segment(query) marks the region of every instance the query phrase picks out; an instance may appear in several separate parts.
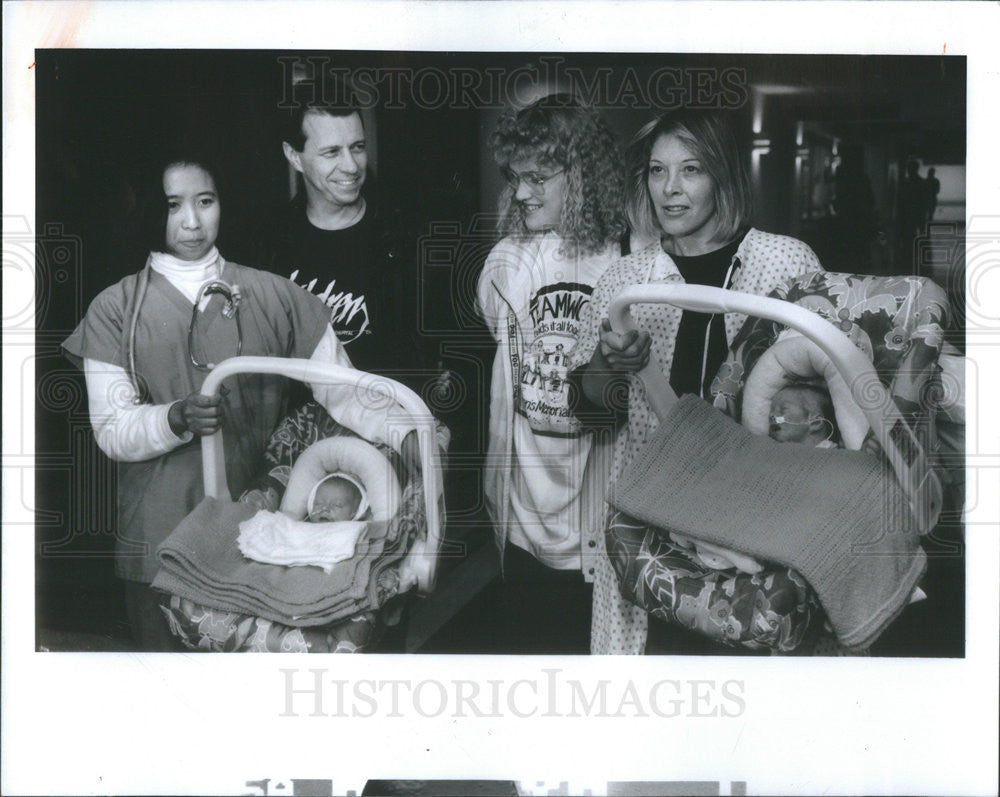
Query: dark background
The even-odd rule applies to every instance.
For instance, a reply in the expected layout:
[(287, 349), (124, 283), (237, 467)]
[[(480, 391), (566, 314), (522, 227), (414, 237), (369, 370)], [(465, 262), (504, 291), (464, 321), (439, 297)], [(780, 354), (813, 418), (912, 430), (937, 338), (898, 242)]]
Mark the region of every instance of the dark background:
[[(83, 378), (59, 355), (59, 347), (100, 290), (142, 267), (145, 256), (129, 235), (147, 191), (156, 184), (150, 166), (171, 143), (191, 137), (215, 150), (227, 179), (220, 249), (227, 258), (249, 265), (255, 234), (275, 206), (290, 196), (292, 182), (280, 145), (278, 106), (288, 97), (291, 56), (313, 77), (324, 66), (383, 70), (513, 72), (526, 67), (543, 76), (535, 87), (517, 83), (525, 93), (573, 87), (564, 73), (548, 79), (555, 58), (594, 85), (606, 80), (603, 112), (624, 140), (660, 110), (637, 90), (665, 67), (681, 69), (683, 101), (697, 101), (699, 76), (707, 76), (702, 100), (736, 107), (752, 165), (758, 201), (756, 227), (799, 237), (811, 244), (828, 270), (931, 276), (950, 291), (957, 313), (948, 339), (963, 349), (963, 245), (966, 91), (964, 57), (468, 54), (380, 52), (299, 53), (256, 51), (46, 50), (36, 52), (36, 221), (38, 239), (36, 370), (36, 614), (39, 643), (61, 638), (74, 650), (128, 638), (119, 584), (113, 575), (115, 467), (97, 448), (90, 431)], [(366, 116), (372, 147), (369, 191), (377, 202), (403, 210), (423, 233), (413, 246), (428, 285), (419, 300), (424, 334), (436, 343), (441, 361), (456, 374), (457, 389), (440, 411), (454, 433), (448, 499), (449, 537), (461, 543), (442, 575), (490, 541), (480, 503), (489, 371), (494, 347), (474, 318), (471, 299), (477, 273), (495, 239), (490, 218), (500, 183), (486, 144), (505, 97), (493, 93), (487, 103), (422, 102), (413, 85), (401, 80), (390, 107), (383, 102)], [(930, 602), (911, 608), (887, 635), (879, 652), (896, 655), (962, 655), (964, 648), (963, 558), (931, 542)], [(899, 180), (909, 159), (918, 160), (921, 176), (933, 165), (944, 183), (938, 213), (916, 241), (904, 235), (899, 223)], [(493, 651), (486, 615), (491, 594), (488, 587), (463, 608), (460, 600), (444, 616), (451, 618), (423, 648), (445, 652)], [(863, 212), (823, 211), (810, 197), (824, 167), (839, 168), (854, 160), (867, 178), (871, 198)], [(742, 91), (719, 91), (722, 73), (739, 78)], [(958, 539), (957, 518), (946, 515), (945, 543)]]

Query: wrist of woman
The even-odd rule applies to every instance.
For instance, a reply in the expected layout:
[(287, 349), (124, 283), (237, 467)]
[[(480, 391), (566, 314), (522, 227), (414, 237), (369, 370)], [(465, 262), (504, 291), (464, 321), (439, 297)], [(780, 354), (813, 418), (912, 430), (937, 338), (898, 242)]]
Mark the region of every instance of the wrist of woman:
[[(604, 402), (594, 401), (588, 393), (584, 381), (589, 365), (583, 365), (569, 372), (567, 379), (569, 386), (569, 405), (571, 413), (587, 428), (606, 427), (609, 421), (618, 422), (619, 416), (617, 410), (606, 406)], [(589, 387), (593, 389), (596, 385), (592, 383)], [(602, 393), (603, 398), (607, 393)]]
[(590, 361), (582, 370), (580, 383), (584, 396), (594, 405), (608, 409), (606, 402), (607, 392), (606, 387), (611, 380), (617, 376), (614, 370), (603, 355), (599, 344)]
[(590, 361), (586, 367), (587, 372), (608, 372), (612, 370), (602, 350), (602, 346), (599, 340)]
[(179, 400), (171, 404), (167, 416), (168, 423), (172, 433), (179, 438), (183, 436), (188, 430), (187, 426), (184, 420), (183, 409), (183, 401)]

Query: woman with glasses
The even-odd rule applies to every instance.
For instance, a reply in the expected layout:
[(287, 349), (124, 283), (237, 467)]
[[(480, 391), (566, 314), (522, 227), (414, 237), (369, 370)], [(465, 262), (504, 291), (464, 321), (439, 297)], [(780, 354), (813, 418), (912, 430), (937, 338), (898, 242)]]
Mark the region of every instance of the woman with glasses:
[(576, 415), (576, 390), (568, 378), (568, 363), (582, 331), (581, 318), (593, 286), (609, 263), (621, 256), (627, 228), (623, 208), (623, 177), (617, 140), (602, 118), (567, 95), (552, 95), (502, 117), (491, 139), (492, 152), (508, 184), (500, 196), (500, 232), (504, 236), (487, 258), (477, 289), (478, 307), (498, 345), (493, 367), (485, 493), (503, 563), (506, 650), (510, 652), (586, 653), (589, 649), (592, 563), (590, 556), (602, 525), (606, 471), (600, 467), (601, 436), (585, 430)]
[[(682, 109), (667, 113), (643, 127), (626, 153), (628, 178), (626, 206), (634, 230), (656, 241), (607, 268), (594, 290), (585, 330), (575, 354), (574, 366), (586, 365), (581, 381), (584, 394), (601, 405), (628, 393), (627, 407), (619, 401), (615, 411), (628, 415), (615, 440), (613, 474), (621, 474), (659, 425), (637, 382), (630, 378), (619, 391), (623, 376), (641, 370), (652, 357), (676, 394), (693, 393), (712, 401), (710, 387), (745, 316), (732, 312), (719, 317), (663, 305), (636, 305), (631, 312), (640, 332), (621, 337), (611, 331), (606, 317), (611, 300), (626, 286), (645, 283), (695, 283), (765, 296), (780, 283), (802, 273), (823, 270), (809, 246), (795, 239), (759, 231), (749, 226), (753, 209), (751, 179), (728, 112)], [(623, 601), (601, 537), (595, 584), (592, 651), (596, 653), (642, 653), (648, 631), (645, 612)], [(674, 642), (650, 646), (666, 653)], [(657, 623), (657, 634), (667, 633), (665, 624)]]
[[(98, 446), (119, 465), (116, 547), (116, 574), (125, 581), (126, 608), (135, 639), (143, 650), (169, 650), (175, 646), (151, 584), (157, 571), (156, 548), (203, 497), (199, 437), (224, 429), (228, 483), (235, 498), (248, 484), (269, 436), (287, 409), (287, 379), (259, 374), (242, 375), (226, 381), (219, 397), (206, 398), (198, 393), (212, 365), (236, 354), (312, 358), (349, 367), (350, 361), (329, 325), (330, 311), (321, 300), (282, 277), (225, 261), (216, 247), (222, 214), (217, 173), (204, 158), (187, 155), (168, 159), (160, 172), (149, 242), (151, 251), (142, 270), (98, 294), (77, 329), (63, 344), (64, 353), (85, 372), (90, 416)], [(383, 441), (387, 410), (366, 408), (344, 387), (342, 397), (334, 418), (368, 438)], [(338, 388), (316, 387), (313, 392), (328, 405), (334, 403)]]

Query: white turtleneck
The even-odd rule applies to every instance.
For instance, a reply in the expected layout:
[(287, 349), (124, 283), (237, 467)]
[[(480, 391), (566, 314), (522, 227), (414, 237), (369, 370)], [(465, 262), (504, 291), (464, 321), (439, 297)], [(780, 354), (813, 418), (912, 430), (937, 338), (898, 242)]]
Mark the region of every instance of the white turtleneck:
[[(188, 299), (192, 304), (203, 285), (210, 281), (221, 277), (223, 260), (214, 246), (204, 257), (195, 261), (186, 261), (169, 254), (161, 252), (153, 252), (150, 257), (150, 268), (162, 275)], [(199, 310), (203, 310), (212, 296), (202, 298)]]
[[(89, 414), (97, 443), (103, 452), (116, 461), (142, 461), (164, 454), (193, 438), (189, 431), (179, 437), (173, 433), (168, 420), (169, 410), (173, 403), (157, 405), (135, 403), (137, 396), (124, 368), (108, 363), (84, 358), (84, 371), (88, 394)], [(156, 252), (151, 255), (150, 265), (193, 303), (202, 285), (211, 280), (221, 278), (223, 261), (215, 247), (199, 261), (185, 261), (168, 254)], [(310, 358), (352, 368), (349, 358), (329, 325)], [(326, 394), (336, 389), (329, 386), (318, 386), (312, 390), (324, 405)], [(344, 418), (352, 428), (364, 418)], [(201, 310), (211, 297), (204, 297)], [(368, 413), (374, 421), (375, 414)]]

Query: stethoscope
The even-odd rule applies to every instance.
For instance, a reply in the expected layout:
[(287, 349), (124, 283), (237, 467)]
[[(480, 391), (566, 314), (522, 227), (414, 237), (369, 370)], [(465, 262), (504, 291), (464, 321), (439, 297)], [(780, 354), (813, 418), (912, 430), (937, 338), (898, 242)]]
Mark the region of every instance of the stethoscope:
[[(194, 344), (195, 328), (200, 306), (205, 297), (215, 294), (221, 295), (225, 302), (221, 315), (228, 319), (236, 319), (237, 343), (236, 357), (242, 353), (243, 340), (239, 309), (241, 295), (238, 285), (232, 285), (221, 279), (212, 279), (201, 286), (194, 301), (187, 337), (188, 356), (192, 365), (199, 370), (208, 371), (215, 367), (215, 363), (199, 361), (195, 354)], [(149, 284), (152, 256), (139, 273), (135, 300), (130, 320), (127, 348), (128, 378), (135, 392), (136, 402), (140, 402), (142, 391), (136, 375), (135, 347), (136, 333), (140, 310)], [(225, 262), (220, 259), (220, 274)]]
[(215, 367), (215, 363), (202, 363), (198, 361), (194, 353), (193, 339), (195, 326), (200, 305), (205, 296), (216, 294), (223, 296), (225, 303), (221, 313), (227, 319), (235, 319), (237, 332), (237, 348), (235, 356), (239, 356), (242, 352), (243, 341), (241, 324), (239, 312), (240, 294), (238, 285), (231, 285), (220, 279), (214, 279), (204, 284), (198, 291), (192, 311), (192, 316), (188, 332), (188, 352), (191, 365), (200, 370), (210, 370)]

